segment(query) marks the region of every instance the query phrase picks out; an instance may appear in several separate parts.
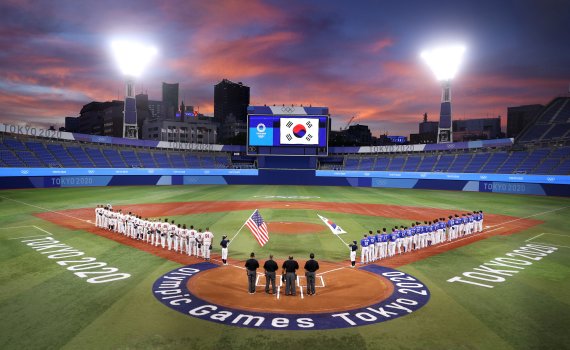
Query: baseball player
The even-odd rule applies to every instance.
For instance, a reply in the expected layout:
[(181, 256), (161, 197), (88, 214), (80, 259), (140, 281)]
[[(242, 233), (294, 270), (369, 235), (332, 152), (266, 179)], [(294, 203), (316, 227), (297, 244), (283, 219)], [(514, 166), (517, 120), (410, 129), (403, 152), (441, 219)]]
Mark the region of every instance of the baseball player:
[(191, 225), (189, 230), (188, 231), (188, 237), (187, 252), (188, 256), (196, 255), (196, 235), (197, 231), (195, 230), (193, 225)]
[(392, 232), (389, 236), (388, 251), (388, 256), (391, 257), (395, 255), (396, 246), (396, 242), (398, 238), (398, 235), (396, 231), (396, 228), (394, 228), (393, 227)]
[(369, 250), (368, 251), (368, 262), (373, 262), (376, 260), (375, 257), (375, 252), (376, 238), (373, 232), (373, 231), (370, 230), (368, 235), (369, 247), (368, 245)]
[(161, 246), (163, 249), (166, 248), (167, 238), (168, 233), (169, 235), (169, 225), (167, 217), (160, 225), (161, 237), (161, 241), (160, 239)]
[(348, 245), (350, 249), (350, 255), (351, 267), (353, 268), (355, 267), (356, 259), (356, 253), (358, 249), (358, 245), (356, 240), (354, 240), (352, 244), (348, 244)]
[(227, 239), (227, 235), (223, 235), (220, 243), (221, 249), (221, 255), (222, 261), (224, 265), (227, 265), (228, 247), (230, 240)]
[(198, 229), (198, 231), (195, 235), (196, 243), (196, 256), (199, 257), (203, 257), (202, 253), (203, 253), (202, 247), (203, 241), (203, 236), (202, 229)]
[(385, 228), (382, 229), (381, 238), (381, 242), (380, 257), (381, 259), (385, 259), (388, 255), (388, 246), (389, 236)]
[(100, 227), (101, 225), (101, 215), (102, 213), (101, 208), (102, 210), (101, 205), (97, 205), (97, 206), (95, 209), (95, 225), (96, 227)]
[(366, 234), (364, 234), (364, 236), (361, 240), (360, 242), (361, 246), (361, 264), (368, 263), (368, 253), (369, 249), (368, 248), (369, 242), (368, 238)]
[(382, 237), (381, 230), (378, 229), (376, 232), (376, 236), (375, 239), (376, 243), (375, 250), (375, 260), (377, 260), (381, 259), (381, 253), (382, 241)]
[(484, 217), (483, 211), (479, 211), (479, 215), (480, 219), (479, 224), (479, 232), (482, 232), (483, 227), (483, 223)]
[(182, 229), (180, 224), (178, 224), (174, 230), (173, 245), (173, 250), (176, 252), (178, 252), (178, 248), (179, 244), (181, 229)]
[(214, 237), (213, 233), (209, 231), (209, 228), (207, 227), (203, 235), (203, 256), (205, 260), (209, 261), (210, 259), (210, 251), (212, 243), (212, 241)]

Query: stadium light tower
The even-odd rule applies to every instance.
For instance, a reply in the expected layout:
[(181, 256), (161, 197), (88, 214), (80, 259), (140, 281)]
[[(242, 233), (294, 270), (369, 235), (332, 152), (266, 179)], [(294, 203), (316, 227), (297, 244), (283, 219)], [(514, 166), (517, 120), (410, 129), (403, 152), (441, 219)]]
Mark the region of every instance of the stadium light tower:
[(141, 75), (144, 69), (150, 62), (157, 53), (156, 48), (140, 43), (128, 41), (113, 41), (111, 44), (113, 53), (121, 71), (125, 77), (126, 81), (126, 87), (123, 120), (123, 138), (130, 138), (134, 139), (138, 138), (138, 131), (136, 105), (134, 86), (134, 80)]
[(441, 82), (442, 86), (442, 93), (440, 115), (437, 142), (442, 143), (453, 142), (452, 125), (451, 100), (450, 89), (451, 81), (455, 76), (457, 72), (463, 55), (465, 51), (465, 46), (450, 46), (448, 47), (442, 47), (422, 52), (420, 56), (424, 59), (435, 75), (437, 80)]

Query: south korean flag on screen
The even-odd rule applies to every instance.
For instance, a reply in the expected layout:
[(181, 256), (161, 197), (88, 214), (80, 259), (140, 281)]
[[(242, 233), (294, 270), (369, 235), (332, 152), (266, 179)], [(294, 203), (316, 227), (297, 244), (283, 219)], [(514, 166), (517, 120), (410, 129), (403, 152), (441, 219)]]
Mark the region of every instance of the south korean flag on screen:
[(285, 145), (319, 145), (319, 120), (314, 118), (280, 118), (280, 144)]

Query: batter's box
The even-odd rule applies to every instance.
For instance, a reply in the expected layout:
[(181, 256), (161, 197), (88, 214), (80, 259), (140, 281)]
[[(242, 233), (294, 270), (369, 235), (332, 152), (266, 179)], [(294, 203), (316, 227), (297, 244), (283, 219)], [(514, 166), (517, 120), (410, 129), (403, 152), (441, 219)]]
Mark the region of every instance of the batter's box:
[[(265, 275), (259, 275), (258, 273), (256, 280), (256, 286), (259, 287), (265, 287), (266, 279)], [(322, 275), (318, 275), (317, 277), (316, 275), (315, 287), (317, 288), (321, 288), (325, 287), (325, 283), (324, 279)], [(300, 287), (305, 287), (306, 289), (306, 276), (297, 275), (297, 285)], [(278, 286), (283, 287), (284, 283), (281, 274), (277, 274), (276, 277), (276, 283), (278, 283)]]

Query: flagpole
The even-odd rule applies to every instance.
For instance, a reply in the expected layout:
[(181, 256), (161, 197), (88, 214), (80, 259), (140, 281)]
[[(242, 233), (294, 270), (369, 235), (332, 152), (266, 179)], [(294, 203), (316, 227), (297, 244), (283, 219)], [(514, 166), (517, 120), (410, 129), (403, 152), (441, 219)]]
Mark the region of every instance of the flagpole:
[(231, 244), (236, 236), (238, 235), (246, 224), (255, 212), (258, 209), (256, 209), (244, 223), (240, 228), (230, 240), (228, 244), (228, 246), (231, 245)]

